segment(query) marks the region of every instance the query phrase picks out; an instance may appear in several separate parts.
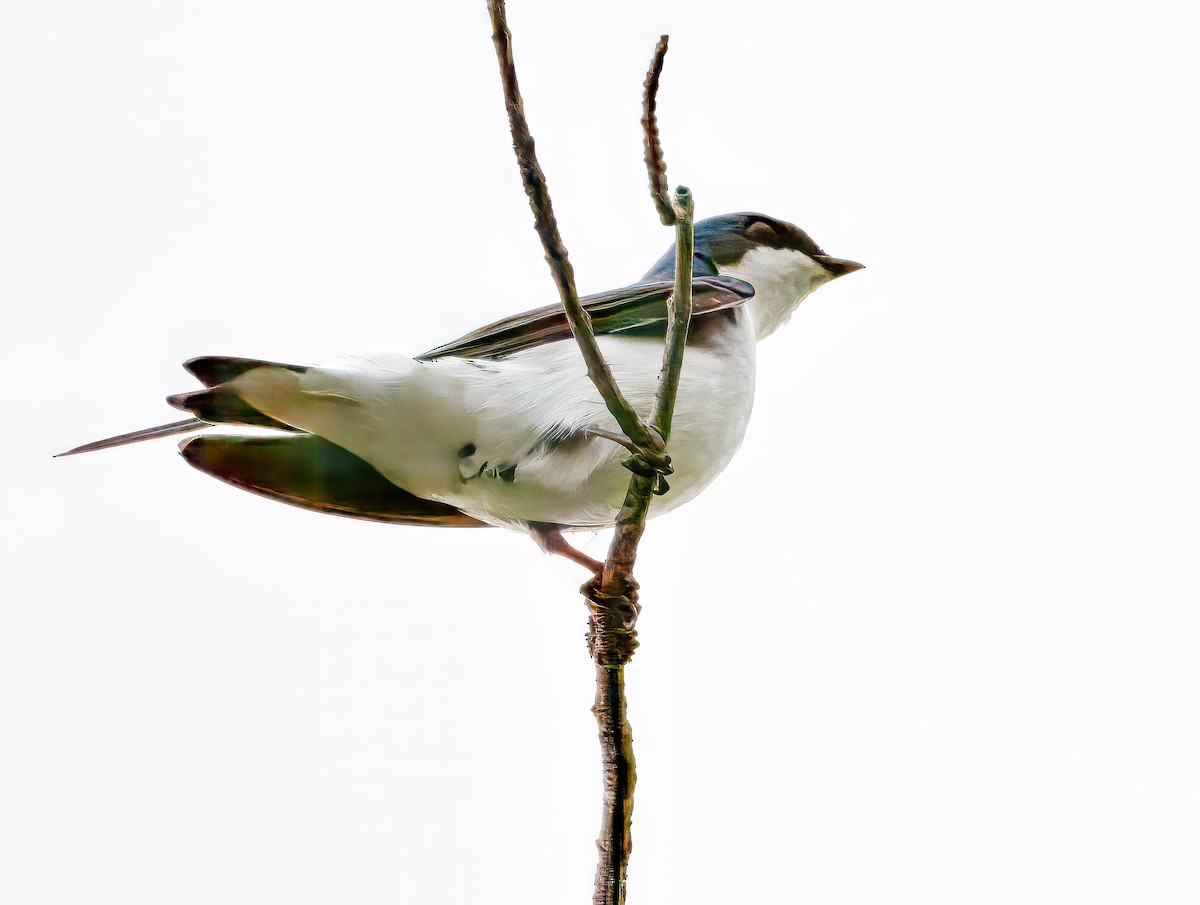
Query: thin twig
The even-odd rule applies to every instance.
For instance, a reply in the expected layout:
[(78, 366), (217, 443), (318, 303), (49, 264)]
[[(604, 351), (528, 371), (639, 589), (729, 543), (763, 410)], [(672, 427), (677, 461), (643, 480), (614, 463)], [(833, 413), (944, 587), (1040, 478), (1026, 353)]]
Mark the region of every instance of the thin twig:
[(585, 436), (605, 439), (615, 443), (635, 454), (640, 452), (639, 448), (630, 440), (624, 435), (594, 427), (585, 430)]
[[(665, 441), (669, 441), (678, 386), (682, 368), (687, 332), (692, 310), (692, 260), (694, 247), (693, 214), (694, 207), (691, 192), (681, 185), (676, 191), (674, 210), (676, 217), (676, 261), (675, 290), (669, 305), (669, 314), (662, 369), (651, 422)], [(629, 485), (625, 501), (618, 515), (614, 535), (599, 588), (608, 595), (619, 594), (623, 591), (621, 575), (631, 577), (637, 549), (655, 486), (654, 477), (635, 474)]]
[(651, 195), (663, 225), (674, 225), (675, 214), (668, 196), (668, 187), (665, 162), (660, 141), (656, 117), (657, 93), (665, 56), (668, 48), (669, 35), (662, 35), (656, 45), (653, 58), (644, 82), (642, 125), (644, 140), (644, 154), (649, 177)]
[(657, 391), (654, 411), (651, 421), (665, 441), (669, 440), (688, 329), (692, 313), (692, 260), (694, 252), (694, 208), (692, 195), (687, 187), (679, 186), (676, 190), (673, 207), (676, 229), (676, 263), (674, 292), (668, 304), (669, 323), (660, 382)]
[(573, 334), (584, 358), (589, 376), (622, 431), (640, 448), (659, 452), (663, 447), (661, 441), (632, 408), (621, 392), (599, 348), (587, 314), (580, 303), (575, 286), (572, 267), (559, 233), (544, 175), (537, 160), (534, 141), (524, 114), (513, 57), (510, 32), (507, 25), (504, 0), (487, 0), (493, 29), (493, 39), (499, 64), (513, 145), (525, 190), (534, 214), (535, 226)]

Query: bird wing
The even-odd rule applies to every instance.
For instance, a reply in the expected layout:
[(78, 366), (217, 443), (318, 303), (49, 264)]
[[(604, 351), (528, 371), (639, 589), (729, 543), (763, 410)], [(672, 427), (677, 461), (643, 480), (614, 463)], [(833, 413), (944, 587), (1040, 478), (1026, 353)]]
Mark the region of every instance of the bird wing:
[[(516, 352), (571, 337), (570, 327), (561, 303), (533, 310), (494, 322), (423, 354), (416, 360), (432, 360), (445, 357), (500, 359)], [(668, 316), (667, 302), (674, 290), (674, 281), (661, 280), (641, 283), (580, 299), (591, 320), (593, 332), (598, 335), (618, 333), (666, 324)], [(693, 285), (693, 318), (741, 305), (754, 295), (754, 287), (745, 281), (723, 276), (696, 276)]]

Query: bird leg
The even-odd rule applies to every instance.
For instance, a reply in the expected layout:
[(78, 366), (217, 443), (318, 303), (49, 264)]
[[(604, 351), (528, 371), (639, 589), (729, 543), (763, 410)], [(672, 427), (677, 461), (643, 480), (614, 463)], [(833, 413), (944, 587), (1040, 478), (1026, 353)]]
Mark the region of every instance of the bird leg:
[(597, 574), (602, 571), (604, 564), (586, 555), (571, 545), (563, 536), (559, 526), (543, 523), (531, 523), (528, 528), (532, 538), (544, 552), (559, 555), (583, 566), (593, 574)]

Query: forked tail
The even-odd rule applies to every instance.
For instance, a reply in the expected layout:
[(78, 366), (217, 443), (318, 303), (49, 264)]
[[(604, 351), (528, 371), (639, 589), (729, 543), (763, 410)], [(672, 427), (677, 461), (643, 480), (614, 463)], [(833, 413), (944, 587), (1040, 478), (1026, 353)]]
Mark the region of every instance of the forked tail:
[(60, 454), (56, 457), (79, 454), (197, 431), (217, 423), (264, 426), (294, 432), (292, 427), (270, 418), (257, 411), (223, 384), (254, 368), (268, 366), (303, 372), (306, 368), (259, 360), (219, 356), (207, 356), (187, 361), (184, 367), (205, 385), (206, 389), (172, 396), (167, 400), (171, 405), (198, 416), (85, 444)]

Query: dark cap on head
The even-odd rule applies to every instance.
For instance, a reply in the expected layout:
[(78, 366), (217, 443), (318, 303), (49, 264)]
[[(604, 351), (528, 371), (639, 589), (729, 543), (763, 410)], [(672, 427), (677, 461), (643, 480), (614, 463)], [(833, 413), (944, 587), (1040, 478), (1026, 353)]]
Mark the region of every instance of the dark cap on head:
[[(708, 218), (695, 223), (695, 241), (694, 274), (717, 274), (717, 268), (735, 265), (751, 249), (759, 246), (794, 249), (818, 260), (827, 257), (824, 252), (804, 231), (792, 224), (753, 212), (743, 212)], [(642, 279), (667, 279), (674, 274), (674, 245)]]

